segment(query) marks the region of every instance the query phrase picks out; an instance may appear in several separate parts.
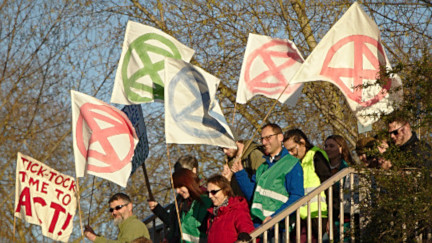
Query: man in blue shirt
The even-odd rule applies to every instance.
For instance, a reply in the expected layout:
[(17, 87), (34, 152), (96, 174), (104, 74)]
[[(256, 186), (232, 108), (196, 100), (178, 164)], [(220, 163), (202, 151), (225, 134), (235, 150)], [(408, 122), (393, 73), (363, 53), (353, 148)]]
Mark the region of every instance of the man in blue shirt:
[(303, 177), (303, 171), (298, 159), (290, 155), (286, 149), (282, 146), (283, 138), (282, 129), (276, 124), (269, 123), (262, 128), (261, 139), (265, 152), (265, 157), (266, 161), (259, 167), (256, 174), (251, 179), (237, 160), (232, 168), (239, 185), (247, 200), (252, 200), (251, 214), (255, 222), (260, 221), (264, 223), (299, 199), (304, 196)]

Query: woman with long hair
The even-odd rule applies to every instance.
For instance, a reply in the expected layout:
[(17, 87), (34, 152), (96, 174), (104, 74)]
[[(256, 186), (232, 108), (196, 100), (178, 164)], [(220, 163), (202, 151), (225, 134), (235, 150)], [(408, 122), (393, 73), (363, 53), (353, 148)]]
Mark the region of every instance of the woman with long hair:
[[(354, 164), (348, 145), (346, 141), (343, 136), (337, 135), (332, 135), (326, 138), (324, 148), (328, 156), (330, 163), (330, 167), (332, 175)], [(345, 178), (342, 185), (338, 182), (334, 184), (333, 189), (333, 195), (332, 199), (333, 203), (333, 215), (335, 216), (336, 234), (335, 238), (338, 242), (339, 238), (339, 231), (340, 220), (344, 225), (344, 231), (348, 230), (350, 226), (350, 215), (348, 210), (349, 206), (347, 203), (345, 203), (343, 219), (340, 219), (340, 189), (341, 187), (349, 190), (349, 178)], [(349, 202), (349, 194), (344, 195), (345, 201)], [(354, 200), (358, 202), (358, 194), (354, 195)], [(358, 214), (355, 219), (357, 227), (358, 218)], [(358, 184), (358, 179), (354, 178), (357, 182)]]
[(330, 167), (333, 175), (345, 168), (354, 163), (349, 149), (347, 144), (345, 140), (342, 136), (338, 135), (332, 135), (326, 138), (325, 143), (324, 149), (329, 157), (330, 163)]
[(214, 175), (207, 180), (207, 188), (209, 196), (213, 203), (212, 207), (208, 209), (209, 215), (207, 226), (208, 243), (216, 243), (221, 242), (232, 243), (238, 240), (244, 240), (243, 237), (247, 237), (249, 233), (253, 231), (254, 227), (251, 218), (248, 204), (245, 198), (240, 196), (234, 196), (230, 183), (223, 175)]
[(181, 228), (182, 234), (180, 237), (180, 229), (179, 227), (177, 213), (175, 205), (172, 205), (168, 213), (164, 208), (155, 202), (149, 202), (150, 208), (156, 216), (157, 216), (169, 227), (168, 231), (167, 240), (174, 243), (181, 242), (180, 239), (183, 238), (183, 242), (206, 242), (206, 224), (208, 215), (207, 210), (211, 205), (211, 201), (200, 186), (200, 181), (196, 174), (189, 169), (179, 168), (172, 174), (173, 184), (177, 194), (180, 195), (178, 202), (179, 216), (181, 220)]

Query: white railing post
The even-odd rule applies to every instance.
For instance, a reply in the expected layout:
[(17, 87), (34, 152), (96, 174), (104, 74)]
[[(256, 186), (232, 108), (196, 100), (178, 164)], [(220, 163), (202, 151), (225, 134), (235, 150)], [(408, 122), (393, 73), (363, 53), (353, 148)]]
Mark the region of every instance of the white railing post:
[[(257, 228), (250, 234), (253, 240), (264, 234), (263, 242), (267, 242), (267, 238), (268, 231), (281, 221), (285, 219), (285, 241), (290, 242), (289, 226), (290, 222), (289, 217), (292, 213), (296, 212), (295, 229), (295, 233), (296, 237), (295, 242), (300, 242), (301, 238), (301, 230), (300, 207), (304, 205), (308, 205), (307, 234), (308, 241), (310, 241), (312, 237), (310, 203), (318, 196), (318, 213), (319, 217), (318, 222), (319, 228), (319, 237), (318, 235), (319, 242), (322, 242), (322, 216), (320, 200), (320, 194), (326, 190), (329, 190), (328, 207), (328, 213), (330, 233), (329, 234), (330, 241), (333, 241), (334, 237), (333, 214), (333, 202), (332, 198), (333, 194), (333, 190), (332, 186), (337, 182), (342, 182), (341, 185), (343, 184), (343, 178), (356, 171), (352, 168), (347, 168), (337, 173), (314, 190), (295, 202), (283, 211), (273, 217), (268, 221)], [(341, 220), (342, 233), (340, 237), (343, 237), (343, 205), (341, 205), (340, 213), (342, 213)], [(340, 192), (340, 196), (344, 197), (342, 192)], [(341, 200), (341, 204), (343, 204), (343, 198)], [(341, 191), (342, 187), (339, 188)], [(275, 235), (279, 233), (275, 233)]]

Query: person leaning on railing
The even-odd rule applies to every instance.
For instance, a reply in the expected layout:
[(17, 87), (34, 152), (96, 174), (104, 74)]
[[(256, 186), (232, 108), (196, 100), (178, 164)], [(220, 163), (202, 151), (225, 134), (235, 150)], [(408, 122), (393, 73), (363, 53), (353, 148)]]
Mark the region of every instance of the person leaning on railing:
[[(324, 149), (327, 154), (330, 161), (330, 168), (333, 175), (345, 168), (349, 166), (354, 164), (351, 154), (346, 141), (342, 136), (338, 135), (331, 135), (325, 139), (325, 144)], [(350, 218), (349, 212), (346, 210), (344, 211), (343, 220), (340, 219), (340, 187), (345, 188), (343, 187), (348, 186), (348, 181), (344, 180), (344, 184), (340, 185), (340, 183), (336, 182), (333, 187), (333, 195), (332, 199), (333, 203), (333, 216), (336, 227), (336, 235), (335, 239), (339, 239), (339, 225), (342, 223), (344, 226), (344, 231), (348, 230), (349, 226)], [(326, 230), (329, 231), (329, 225)], [(355, 220), (358, 221), (358, 219)]]

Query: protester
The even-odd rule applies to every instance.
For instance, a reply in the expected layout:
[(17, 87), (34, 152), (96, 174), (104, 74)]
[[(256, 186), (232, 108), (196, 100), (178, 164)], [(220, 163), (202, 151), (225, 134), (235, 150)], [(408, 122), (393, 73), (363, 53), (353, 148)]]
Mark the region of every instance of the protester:
[[(292, 129), (284, 133), (284, 145), (285, 147), (291, 155), (301, 160), (301, 165), (303, 169), (304, 181), (304, 189), (306, 195), (318, 187), (331, 176), (328, 157), (325, 151), (311, 144), (304, 132), (299, 129)], [(312, 220), (312, 239), (314, 242), (318, 240), (318, 200), (316, 197), (310, 201), (310, 212)], [(301, 242), (307, 242), (307, 205), (305, 205), (300, 208), (301, 224)], [(322, 223), (322, 233), (324, 233), (327, 225), (327, 211), (326, 196), (323, 191), (320, 196), (321, 203)]]
[(174, 171), (179, 170), (177, 169), (183, 168), (191, 170), (193, 173), (197, 174), (199, 173), (198, 168), (198, 160), (194, 157), (190, 155), (184, 155), (179, 158), (174, 165)]
[[(348, 145), (343, 137), (339, 135), (332, 135), (327, 137), (325, 141), (325, 145), (324, 149), (326, 152), (330, 161), (330, 168), (333, 175), (347, 167), (354, 164)], [(333, 216), (336, 228), (336, 235), (335, 239), (338, 239), (340, 222), (342, 222), (344, 226), (344, 231), (348, 230), (350, 226), (350, 214), (348, 208), (345, 208), (344, 213), (344, 219), (342, 220), (340, 218), (340, 186), (342, 189), (349, 190), (349, 186), (350, 187), (348, 178), (345, 178), (342, 185), (338, 182), (335, 183), (333, 187), (333, 195), (332, 199), (333, 203)], [(344, 206), (349, 206), (349, 194), (343, 195), (346, 200)], [(355, 204), (358, 205), (358, 193), (356, 193), (354, 197)], [(356, 215), (355, 223), (359, 221), (358, 214)], [(356, 179), (354, 184), (357, 185), (358, 183), (358, 179)]]
[[(236, 178), (247, 200), (252, 200), (251, 214), (255, 225), (267, 222), (272, 217), (282, 211), (287, 207), (299, 199), (304, 196), (303, 179), (303, 172), (298, 159), (290, 155), (286, 149), (282, 146), (283, 136), (281, 128), (278, 125), (270, 123), (265, 125), (262, 129), (261, 138), (264, 148), (266, 162), (259, 167), (256, 174), (250, 178), (240, 162), (235, 163), (232, 168)], [(275, 192), (280, 197), (274, 197)]]
[[(222, 150), (226, 156), (226, 165), (224, 165), (224, 170), (222, 174), (228, 179), (235, 195), (240, 196), (245, 196), (241, 190), (235, 177), (232, 176), (233, 174), (230, 168), (233, 166), (234, 161), (239, 160), (241, 161), (243, 167), (246, 171), (250, 179), (255, 174), (258, 167), (266, 160), (263, 158), (263, 154), (260, 148), (263, 147), (253, 142), (240, 140), (236, 142), (237, 149), (228, 148), (222, 147)], [(245, 148), (245, 144), (250, 144), (246, 149)]]
[(178, 221), (177, 212), (174, 205), (170, 208), (169, 212), (157, 203), (153, 201), (149, 201), (150, 208), (156, 216), (160, 218), (169, 229), (167, 237), (168, 242), (181, 242), (182, 237), (184, 242), (194, 242), (205, 241), (206, 237), (205, 233), (206, 231), (207, 210), (211, 205), (211, 200), (203, 193), (205, 193), (199, 184), (199, 178), (191, 170), (180, 168), (174, 172), (172, 176), (174, 187), (182, 199), (177, 202), (180, 213), (179, 214), (181, 220), (182, 234), (181, 236)]
[(393, 166), (390, 159), (388, 159), (389, 155), (392, 151), (388, 151), (389, 147), (389, 142), (387, 137), (382, 135), (383, 134), (381, 134), (374, 136), (374, 137), (376, 141), (375, 146), (376, 144), (376, 149), (379, 153), (378, 158), (378, 164), (381, 169), (386, 170), (390, 170)]
[(179, 158), (174, 165), (174, 171), (175, 171), (181, 168), (189, 169), (190, 170), (197, 175), (200, 180), (200, 188), (201, 186), (203, 190), (207, 190), (205, 188), (205, 184), (206, 184), (205, 180), (199, 177), (199, 172), (198, 161), (194, 156), (188, 155), (184, 155)]
[(399, 111), (398, 111), (387, 117), (388, 125), (388, 131), (391, 138), (394, 143), (399, 149), (399, 153), (395, 156), (395, 160), (399, 160), (396, 162), (402, 167), (409, 168), (423, 168), (432, 169), (432, 151), (431, 147), (428, 143), (419, 140), (415, 132), (411, 130), (411, 126), (407, 118)]
[(377, 140), (371, 137), (363, 137), (365, 138), (361, 138), (356, 142), (356, 146), (355, 150), (358, 157), (360, 161), (365, 167), (370, 168), (378, 168), (379, 166), (378, 160), (375, 153), (374, 154), (374, 149), (376, 146)]
[(214, 175), (207, 180), (208, 194), (213, 203), (212, 207), (208, 209), (209, 215), (207, 226), (207, 236), (208, 243), (216, 243), (221, 242), (232, 243), (238, 240), (238, 235), (241, 233), (249, 233), (253, 231), (254, 227), (251, 218), (247, 202), (244, 197), (236, 196), (235, 197), (228, 180), (223, 175)]
[[(109, 210), (112, 215), (114, 219), (114, 223), (119, 227), (119, 233), (116, 242), (129, 242), (135, 239), (140, 237), (144, 237), (150, 239), (149, 231), (143, 222), (138, 219), (132, 212), (133, 205), (129, 196), (123, 193), (117, 193), (112, 196), (109, 200)], [(111, 242), (111, 241), (101, 236), (96, 235), (94, 231), (91, 227), (87, 225), (84, 232), (85, 236), (91, 241), (97, 243), (107, 242)]]

